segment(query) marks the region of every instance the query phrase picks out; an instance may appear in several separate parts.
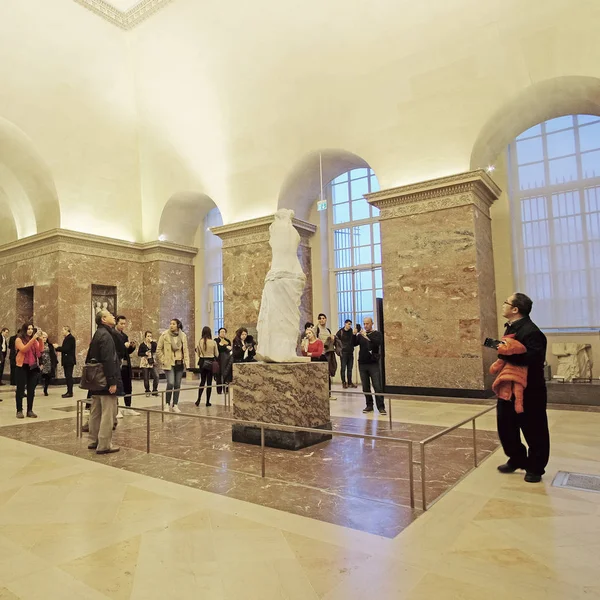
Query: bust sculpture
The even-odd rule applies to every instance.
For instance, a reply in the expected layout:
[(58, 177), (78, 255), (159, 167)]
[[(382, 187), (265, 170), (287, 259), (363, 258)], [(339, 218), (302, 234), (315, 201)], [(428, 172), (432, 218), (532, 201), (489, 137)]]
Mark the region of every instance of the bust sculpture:
[(299, 306), (306, 279), (297, 255), (300, 236), (292, 222), (294, 210), (280, 209), (275, 214), (275, 218), (269, 229), (270, 238), (269, 242), (272, 252), (272, 260), (271, 267), (265, 279), (257, 327), (258, 335), (258, 354), (261, 359), (270, 362), (304, 362), (304, 358), (298, 356), (296, 351), (300, 324), (300, 315)]

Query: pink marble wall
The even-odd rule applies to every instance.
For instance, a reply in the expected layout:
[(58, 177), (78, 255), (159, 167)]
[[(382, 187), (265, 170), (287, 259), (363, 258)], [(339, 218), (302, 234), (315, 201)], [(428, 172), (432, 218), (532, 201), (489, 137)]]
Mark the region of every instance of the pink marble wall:
[[(91, 298), (93, 285), (116, 286), (118, 313), (127, 316), (128, 322), (127, 333), (131, 339), (141, 343), (145, 329), (151, 329), (156, 336), (167, 327), (170, 319), (175, 316), (184, 322), (187, 331), (194, 331), (194, 268), (191, 264), (194, 250), (180, 249), (181, 258), (168, 248), (164, 250), (152, 248), (153, 255), (149, 258), (143, 246), (119, 245), (112, 242), (99, 241), (91, 236), (84, 236), (80, 243), (73, 244), (69, 237), (65, 242), (58, 233), (55, 239), (34, 240), (30, 244), (19, 242), (18, 247), (5, 250), (0, 255), (0, 323), (7, 325), (12, 333), (17, 325), (17, 288), (34, 286), (34, 323), (48, 332), (52, 340), (60, 341), (62, 326), (69, 326), (77, 340), (77, 359), (76, 376), (80, 373), (93, 332)], [(137, 365), (137, 356), (133, 355), (133, 363)], [(57, 376), (62, 378), (63, 374), (60, 368)]]
[(497, 336), (494, 272), (489, 207), (497, 191), (483, 173), (475, 172), (371, 194), (368, 199), (381, 208), (382, 259), (383, 276), (386, 355), (386, 384), (394, 386), (483, 390), (490, 388), (492, 380), (488, 373), (490, 363), (496, 357), (481, 345), (486, 336)]
[[(268, 242), (268, 233), (261, 235), (249, 236), (246, 240), (239, 238), (233, 242), (225, 242), (223, 246), (224, 319), (225, 327), (232, 332), (243, 326), (255, 333), (257, 324), (265, 278), (271, 266), (271, 249)], [(302, 235), (302, 240), (298, 250), (298, 257), (306, 277), (306, 284), (301, 298), (299, 331), (302, 323), (313, 319), (312, 292), (312, 265), (311, 250), (307, 236)]]

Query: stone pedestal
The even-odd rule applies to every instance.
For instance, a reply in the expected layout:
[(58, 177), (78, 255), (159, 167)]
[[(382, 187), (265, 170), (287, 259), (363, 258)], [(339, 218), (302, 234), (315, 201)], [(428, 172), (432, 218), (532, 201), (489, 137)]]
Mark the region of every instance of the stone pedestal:
[(490, 214), (489, 208), (501, 191), (484, 171), (474, 171), (416, 184), (382, 191), (368, 195), (367, 200), (380, 209), (384, 298), (386, 382), (389, 392), (449, 395), (486, 396), (492, 382), (488, 370), (496, 355), (481, 346), (485, 337), (498, 337)]
[[(223, 240), (222, 253), (223, 266), (224, 324), (231, 332), (242, 326), (246, 326), (251, 334), (255, 335), (265, 277), (270, 268), (272, 255), (269, 243), (269, 227), (274, 219), (274, 215), (262, 218), (211, 228), (212, 232)], [(300, 315), (299, 332), (301, 324), (312, 319), (312, 276), (310, 238), (316, 231), (316, 225), (293, 218), (293, 223), (301, 238), (298, 250), (298, 256), (306, 277), (306, 282), (300, 305)]]
[[(233, 366), (233, 375), (234, 387), (232, 397), (234, 418), (242, 421), (255, 421), (331, 430), (327, 363), (240, 363)], [(332, 435), (325, 433), (295, 432), (272, 429), (265, 429), (265, 442), (267, 446), (292, 450), (296, 450), (332, 439)], [(232, 437), (233, 441), (260, 445), (260, 428), (241, 423), (232, 425)]]

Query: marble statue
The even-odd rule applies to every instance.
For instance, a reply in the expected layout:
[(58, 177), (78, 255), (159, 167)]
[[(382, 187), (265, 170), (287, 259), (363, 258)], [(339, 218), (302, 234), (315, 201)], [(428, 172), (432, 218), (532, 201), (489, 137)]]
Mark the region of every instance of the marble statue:
[(275, 218), (269, 229), (270, 237), (269, 241), (272, 251), (272, 260), (271, 267), (265, 279), (257, 327), (258, 337), (258, 358), (268, 362), (303, 362), (307, 359), (298, 356), (296, 351), (300, 327), (300, 315), (299, 306), (306, 279), (297, 255), (300, 237), (292, 222), (294, 210), (280, 209), (275, 214)]

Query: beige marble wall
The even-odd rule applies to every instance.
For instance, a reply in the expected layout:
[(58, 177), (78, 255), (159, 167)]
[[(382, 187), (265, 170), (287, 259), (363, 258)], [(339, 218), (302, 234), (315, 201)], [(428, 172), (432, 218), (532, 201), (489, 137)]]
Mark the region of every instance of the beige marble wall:
[(493, 258), (489, 209), (500, 190), (484, 172), (477, 171), (375, 193), (368, 196), (368, 200), (381, 209), (382, 261), (383, 271), (387, 385), (396, 386), (485, 390), (491, 383), (486, 371), (494, 354), (481, 347), (483, 338), (497, 336)]
[[(271, 249), (269, 245), (269, 227), (275, 217), (271, 216), (263, 218), (212, 228), (212, 232), (223, 239), (224, 324), (231, 333), (243, 325), (255, 334), (265, 277), (271, 265)], [(294, 218), (294, 224), (301, 237), (298, 253), (299, 259), (306, 277), (306, 283), (300, 304), (301, 324), (312, 318), (312, 268), (310, 239), (316, 230), (316, 226)]]
[(55, 230), (0, 247), (0, 321), (13, 331), (16, 325), (17, 307), (17, 287), (34, 286), (34, 322), (48, 332), (52, 339), (60, 341), (62, 325), (69, 325), (77, 340), (77, 366), (75, 375), (79, 374), (92, 336), (91, 309), (91, 297), (92, 285), (116, 286), (117, 290), (117, 312), (128, 317), (128, 336), (140, 343), (145, 329), (151, 329), (156, 336), (167, 327), (171, 317), (182, 319), (187, 331), (194, 331), (194, 274), (192, 260), (197, 250), (163, 243), (135, 244), (61, 230)]

